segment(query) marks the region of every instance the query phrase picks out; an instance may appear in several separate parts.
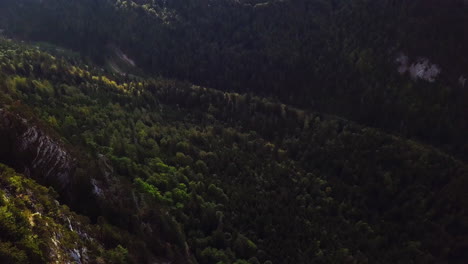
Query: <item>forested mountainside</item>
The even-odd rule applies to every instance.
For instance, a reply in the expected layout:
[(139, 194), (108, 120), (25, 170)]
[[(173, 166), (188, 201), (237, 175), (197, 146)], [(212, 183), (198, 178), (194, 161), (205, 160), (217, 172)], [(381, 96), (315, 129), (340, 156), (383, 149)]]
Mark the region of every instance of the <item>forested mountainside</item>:
[(0, 22), (6, 34), (25, 40), (46, 41), (62, 45), (85, 54), (94, 60), (123, 73), (112, 58), (119, 54), (127, 54), (126, 61), (149, 74), (189, 81), (194, 84), (227, 91), (246, 92), (277, 98), (284, 102), (308, 109), (341, 116), (354, 121), (434, 145), (467, 160), (467, 89), (466, 79), (468, 75), (467, 32), (468, 16), (466, 0), (351, 0), (289, 0), (285, 1), (183, 0), (146, 0), (134, 1), (100, 0), (3, 0), (0, 4)]
[[(60, 256), (62, 262), (79, 263), (407, 263), (464, 263), (467, 258), (467, 217), (466, 206), (467, 168), (465, 163), (432, 147), (356, 124), (341, 118), (303, 110), (255, 96), (229, 93), (162, 78), (155, 79), (130, 77), (106, 71), (87, 63), (64, 50), (51, 54), (38, 47), (3, 39), (0, 43), (1, 133), (1, 161), (17, 171), (2, 166), (2, 217), (0, 231), (2, 263), (50, 263)], [(66, 204), (83, 217), (56, 205), (55, 199)], [(36, 221), (48, 221), (52, 227), (44, 231)], [(48, 191), (38, 183), (56, 189)], [(27, 179), (18, 173), (28, 176), (37, 182)]]
[(103, 231), (105, 226), (90, 225), (89, 220), (72, 212), (68, 207), (61, 205), (55, 200), (57, 194), (53, 189), (44, 187), (18, 173), (4, 165), (0, 163), (0, 228), (1, 232), (0, 251), (0, 259), (2, 263), (42, 263), (46, 260), (50, 263), (103, 263), (104, 258), (111, 263), (121, 263), (125, 261), (128, 253), (126, 249), (120, 246), (113, 249), (106, 250), (101, 243), (96, 241), (96, 235)]
[(468, 106), (467, 1), (378, 0), (280, 0), (274, 1), (182, 0), (1, 0), (0, 9), (0, 263), (198, 263), (202, 264), (363, 263), (466, 263), (468, 259), (468, 166)]

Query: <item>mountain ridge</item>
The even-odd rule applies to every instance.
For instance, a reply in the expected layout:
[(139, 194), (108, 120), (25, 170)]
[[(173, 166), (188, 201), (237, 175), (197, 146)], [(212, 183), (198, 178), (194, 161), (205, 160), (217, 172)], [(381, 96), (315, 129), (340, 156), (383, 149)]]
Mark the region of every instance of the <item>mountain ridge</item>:
[[(331, 116), (301, 110), (274, 100), (248, 94), (230, 93), (193, 85), (187, 82), (160, 78), (153, 79), (112, 74), (79, 58), (56, 54), (52, 55), (36, 47), (11, 41), (0, 40), (0, 83), (2, 108), (43, 124), (44, 133), (56, 134), (57, 138), (82, 150), (78, 157), (84, 184), (76, 192), (90, 192), (99, 202), (68, 201), (69, 207), (89, 216), (100, 232), (93, 233), (106, 251), (110, 250), (114, 257), (104, 254), (101, 260), (105, 263), (150, 263), (160, 258), (177, 263), (334, 263), (407, 263), (411, 261), (426, 263), (462, 263), (465, 258), (464, 241), (466, 211), (457, 209), (466, 204), (464, 193), (467, 175), (466, 163), (433, 147)], [(100, 202), (97, 188), (104, 192), (105, 200)], [(98, 175), (101, 182), (93, 185), (93, 177)]]

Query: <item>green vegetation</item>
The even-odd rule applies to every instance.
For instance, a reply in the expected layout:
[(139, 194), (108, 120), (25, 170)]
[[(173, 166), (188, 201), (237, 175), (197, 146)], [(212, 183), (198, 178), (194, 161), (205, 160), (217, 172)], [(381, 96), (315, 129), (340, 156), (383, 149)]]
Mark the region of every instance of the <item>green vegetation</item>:
[(70, 211), (68, 207), (58, 204), (55, 199), (57, 195), (52, 189), (48, 189), (27, 178), (1, 163), (0, 166), (0, 263), (59, 263), (74, 262), (78, 259), (101, 263), (125, 263), (126, 250), (120, 246), (114, 249), (106, 250), (95, 240), (100, 228), (89, 224), (89, 220)]
[[(305, 111), (270, 100), (250, 95), (222, 92), (167, 79), (138, 78), (109, 73), (84, 62), (80, 58), (48, 53), (40, 49), (6, 40), (0, 40), (0, 84), (2, 108), (18, 114), (59, 136), (67, 144), (87, 154), (77, 158), (90, 163), (98, 161), (101, 165), (80, 168), (76, 173), (85, 182), (101, 174), (103, 198), (96, 197), (96, 203), (71, 202), (69, 206), (86, 214), (98, 206), (95, 225), (90, 225), (89, 233), (101, 246), (88, 246), (98, 260), (113, 263), (146, 263), (163, 258), (179, 263), (416, 263), (463, 263), (467, 258), (467, 237), (466, 212), (458, 209), (466, 206), (467, 168), (464, 163), (431, 147), (331, 116)], [(2, 204), (1, 255), (19, 263), (24, 259), (49, 261), (50, 255), (44, 248), (50, 240), (31, 229), (24, 217), (27, 206)], [(27, 194), (18, 180), (32, 184), (31, 180), (15, 175), (2, 189)], [(55, 195), (42, 187), (33, 187), (40, 188), (44, 201), (35, 202), (43, 207), (56, 206), (49, 198)], [(60, 221), (60, 213), (55, 212), (49, 221)], [(79, 239), (71, 234), (62, 243)]]
[[(151, 76), (160, 75), (226, 91), (246, 92), (274, 97), (286, 103), (320, 112), (338, 115), (365, 125), (375, 127), (436, 146), (467, 161), (468, 145), (466, 134), (468, 127), (466, 119), (468, 90), (457, 82), (461, 76), (468, 77), (467, 41), (468, 8), (465, 0), (438, 1), (434, 0), (301, 0), (270, 1), (244, 0), (126, 0), (42, 0), (3, 0), (0, 6), (0, 27), (5, 29), (5, 34), (22, 39), (51, 42), (80, 52), (117, 72), (132, 64), (123, 55), (122, 50), (141, 70), (133, 68), (130, 73), (145, 73)], [(399, 75), (395, 61), (401, 52), (413, 59), (423, 57), (440, 66), (442, 72), (434, 83), (412, 80), (406, 75)]]

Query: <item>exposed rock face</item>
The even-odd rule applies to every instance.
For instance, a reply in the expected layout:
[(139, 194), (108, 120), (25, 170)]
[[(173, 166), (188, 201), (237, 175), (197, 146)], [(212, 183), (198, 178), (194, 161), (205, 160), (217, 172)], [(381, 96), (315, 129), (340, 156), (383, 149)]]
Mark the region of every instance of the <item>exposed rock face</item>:
[(439, 66), (430, 62), (427, 58), (420, 58), (415, 61), (411, 64), (408, 57), (404, 54), (400, 54), (396, 59), (398, 66), (398, 72), (401, 74), (408, 72), (413, 80), (421, 79), (430, 82), (434, 82), (438, 76), (440, 74), (441, 70)]
[(467, 79), (467, 77), (466, 79), (463, 75), (459, 77), (458, 81), (460, 85), (460, 86), (465, 87), (465, 86)]
[(44, 133), (40, 128), (17, 115), (0, 108), (0, 161), (1, 161), (13, 167), (18, 171), (43, 183), (53, 186), (56, 190), (61, 192), (66, 190), (70, 187), (72, 180), (72, 176), (76, 167), (76, 162), (59, 141), (52, 138)]

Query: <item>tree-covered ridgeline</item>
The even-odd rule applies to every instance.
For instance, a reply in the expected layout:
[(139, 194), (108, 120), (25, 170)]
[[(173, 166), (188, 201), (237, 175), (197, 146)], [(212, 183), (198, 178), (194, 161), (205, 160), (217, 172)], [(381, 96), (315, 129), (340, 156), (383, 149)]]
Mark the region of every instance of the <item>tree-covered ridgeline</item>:
[(96, 237), (117, 261), (144, 263), (161, 257), (180, 263), (434, 263), (463, 263), (466, 258), (466, 214), (462, 209), (467, 201), (464, 195), (467, 173), (466, 164), (432, 147), (332, 116), (302, 110), (271, 100), (247, 94), (228, 93), (163, 78), (139, 78), (107, 72), (63, 51), (50, 54), (37, 47), (0, 40), (0, 83), (2, 108), (30, 120), (61, 138), (84, 165), (74, 174), (81, 188), (93, 188), (96, 198), (88, 204), (69, 202), (71, 208), (91, 217), (97, 226)]
[[(51, 42), (68, 47), (85, 54), (99, 63), (115, 68), (113, 58), (118, 48), (134, 60), (135, 64), (150, 76), (160, 75), (226, 91), (246, 92), (273, 97), (302, 108), (342, 116), (353, 121), (437, 146), (466, 160), (467, 143), (464, 131), (468, 130), (466, 101), (468, 96), (464, 80), (468, 75), (468, 55), (465, 51), (468, 19), (466, 0), (435, 1), (417, 0), (352, 1), (328, 0), (248, 1), (216, 0), (171, 1), (61, 0), (7, 0), (0, 3), (1, 21), (6, 34), (16, 38)], [(434, 83), (413, 79), (398, 73), (396, 59), (401, 54), (405, 54), (415, 61), (419, 58), (427, 58), (440, 67), (441, 72)]]

